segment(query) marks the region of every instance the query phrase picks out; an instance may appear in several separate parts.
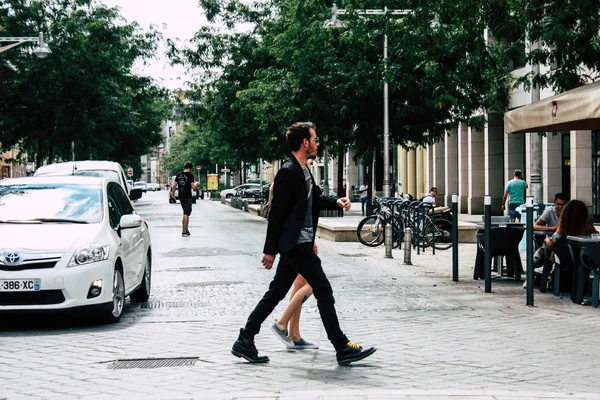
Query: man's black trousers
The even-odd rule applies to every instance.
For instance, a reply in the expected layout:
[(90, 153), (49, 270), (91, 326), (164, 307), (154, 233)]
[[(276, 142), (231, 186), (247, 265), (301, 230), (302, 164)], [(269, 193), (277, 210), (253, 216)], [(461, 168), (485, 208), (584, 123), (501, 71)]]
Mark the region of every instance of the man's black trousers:
[(259, 333), (262, 324), (288, 292), (297, 276), (297, 274), (301, 274), (312, 288), (316, 299), (320, 315), (329, 339), (336, 349), (343, 349), (348, 340), (341, 330), (334, 304), (335, 302), (331, 286), (322, 268), (321, 261), (314, 252), (312, 243), (303, 243), (296, 246), (289, 251), (281, 254), (274, 278), (270, 284), (269, 288), (250, 315), (245, 327), (245, 333), (253, 336)]

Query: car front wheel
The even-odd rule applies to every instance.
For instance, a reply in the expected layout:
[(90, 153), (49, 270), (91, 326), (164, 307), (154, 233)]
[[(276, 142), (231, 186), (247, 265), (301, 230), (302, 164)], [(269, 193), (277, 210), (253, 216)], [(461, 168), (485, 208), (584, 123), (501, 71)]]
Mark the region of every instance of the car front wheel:
[(123, 313), (125, 298), (125, 292), (123, 276), (121, 271), (119, 268), (115, 268), (113, 276), (112, 295), (112, 306), (108, 308), (105, 312), (104, 318), (106, 322), (111, 323), (115, 323), (119, 321)]

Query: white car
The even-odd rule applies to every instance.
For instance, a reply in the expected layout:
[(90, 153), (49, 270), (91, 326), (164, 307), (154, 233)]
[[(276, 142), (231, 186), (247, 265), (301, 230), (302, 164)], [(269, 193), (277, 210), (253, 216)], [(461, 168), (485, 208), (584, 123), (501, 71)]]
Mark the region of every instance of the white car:
[(111, 161), (104, 161), (88, 160), (86, 161), (76, 161), (56, 163), (46, 165), (40, 167), (34, 172), (34, 176), (49, 176), (72, 175), (94, 176), (110, 178), (119, 183), (132, 201), (135, 201), (142, 197), (142, 190), (139, 188), (130, 188), (129, 184), (123, 169), (119, 163)]
[(145, 186), (147, 187), (147, 191), (160, 191), (161, 189), (160, 184), (156, 183), (149, 183)]
[(250, 183), (246, 183), (230, 189), (226, 189), (221, 191), (221, 197), (230, 198), (234, 196), (235, 192), (239, 189), (243, 190), (250, 189), (255, 189), (260, 190), (260, 184)]
[(134, 183), (134, 187), (135, 189), (139, 189), (143, 192), (147, 192), (148, 190), (148, 186), (146, 182), (142, 181), (137, 181), (135, 182)]
[(109, 178), (69, 176), (53, 176), (6, 179), (0, 181), (0, 274), (0, 312), (63, 310), (83, 307), (96, 309), (105, 322), (118, 322), (122, 315), (126, 296), (130, 296), (132, 302), (148, 301), (151, 287), (151, 242), (147, 224), (136, 212), (121, 186)]

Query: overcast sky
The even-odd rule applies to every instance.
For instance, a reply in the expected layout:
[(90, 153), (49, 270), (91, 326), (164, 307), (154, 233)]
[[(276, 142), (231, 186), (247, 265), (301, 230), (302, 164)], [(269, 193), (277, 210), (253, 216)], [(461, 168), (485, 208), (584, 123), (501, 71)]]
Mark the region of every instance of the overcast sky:
[[(129, 22), (137, 21), (145, 32), (154, 23), (163, 34), (164, 38), (178, 38), (182, 41), (189, 40), (202, 25), (206, 24), (206, 20), (198, 6), (198, 0), (101, 0), (109, 6), (117, 6), (121, 8), (121, 15)], [(140, 65), (135, 68), (140, 72), (152, 76), (157, 79), (160, 85), (171, 89), (184, 88), (186, 79), (184, 70), (180, 67), (170, 67), (166, 58), (162, 55), (165, 49), (159, 48), (161, 58), (157, 61), (152, 61), (151, 65), (144, 67)]]

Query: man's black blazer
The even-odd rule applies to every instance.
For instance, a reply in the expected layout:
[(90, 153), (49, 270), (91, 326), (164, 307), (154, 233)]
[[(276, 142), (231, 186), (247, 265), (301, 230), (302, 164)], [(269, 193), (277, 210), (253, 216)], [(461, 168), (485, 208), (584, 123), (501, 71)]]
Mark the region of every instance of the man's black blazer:
[[(307, 210), (307, 193), (305, 176), (299, 163), (293, 155), (289, 160), (286, 161), (276, 175), (273, 185), (273, 197), (268, 219), (267, 233), (263, 253), (273, 255), (291, 250), (297, 243)], [(312, 214), (314, 233), (316, 233), (319, 215), (321, 209), (333, 210), (338, 209), (336, 196), (323, 196), (320, 189), (315, 183), (311, 173), (313, 199)]]

